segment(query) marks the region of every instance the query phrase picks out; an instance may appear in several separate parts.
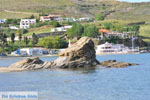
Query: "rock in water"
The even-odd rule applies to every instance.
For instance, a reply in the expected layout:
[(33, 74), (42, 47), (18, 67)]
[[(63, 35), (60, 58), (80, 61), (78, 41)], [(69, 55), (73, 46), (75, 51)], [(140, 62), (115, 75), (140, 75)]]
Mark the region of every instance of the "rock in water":
[(130, 63), (122, 62), (118, 62), (115, 60), (110, 60), (106, 61), (100, 63), (102, 64), (100, 65), (105, 66), (109, 68), (122, 68), (130, 66), (138, 65), (139, 64)]
[(59, 58), (54, 61), (55, 67), (60, 68), (73, 68), (86, 67), (90, 67), (95, 66), (100, 63), (98, 61), (96, 58), (96, 56), (95, 52), (96, 54), (94, 47), (94, 43), (91, 39), (87, 37), (84, 37), (82, 38), (70, 47), (65, 50), (65, 51), (60, 53), (59, 56)]
[(52, 63), (53, 62), (45, 62), (39, 59), (39, 57), (31, 57), (33, 58), (28, 58), (24, 60), (20, 61), (9, 66), (8, 68), (12, 68), (16, 69), (16, 68), (20, 69), (21, 68), (27, 70), (32, 70), (41, 69), (45, 68), (45, 69), (50, 67)]
[(8, 67), (10, 68), (17, 68), (30, 69), (34, 70), (36, 69), (40, 69), (57, 68), (73, 68), (88, 67), (92, 67), (98, 65), (99, 63), (96, 58), (95, 50), (94, 47), (94, 43), (91, 39), (87, 37), (84, 37), (82, 38), (70, 47), (65, 50), (65, 51), (60, 53), (58, 58), (55, 61), (51, 62), (45, 62), (41, 60), (37, 57), (32, 58), (28, 58), (26, 59), (11, 65), (11, 66)]

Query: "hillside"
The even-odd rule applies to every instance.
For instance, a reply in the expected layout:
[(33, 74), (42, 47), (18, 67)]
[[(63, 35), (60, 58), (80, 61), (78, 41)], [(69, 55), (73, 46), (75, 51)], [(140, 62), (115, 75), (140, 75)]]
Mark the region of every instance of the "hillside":
[(93, 17), (98, 13), (103, 13), (106, 15), (106, 19), (128, 20), (133, 21), (149, 21), (150, 19), (150, 3), (132, 3), (120, 2), (113, 0), (0, 0), (0, 18), (22, 18), (27, 17), (33, 14), (37, 16), (38, 16), (39, 13), (49, 13), (54, 12), (61, 13), (67, 16), (72, 16), (76, 17), (87, 16)]

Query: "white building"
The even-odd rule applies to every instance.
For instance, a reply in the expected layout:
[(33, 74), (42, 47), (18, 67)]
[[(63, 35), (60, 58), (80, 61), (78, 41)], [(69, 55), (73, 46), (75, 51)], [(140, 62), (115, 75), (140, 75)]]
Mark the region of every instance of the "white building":
[(0, 19), (0, 24), (4, 24), (6, 21), (6, 19)]
[(59, 27), (51, 29), (51, 32), (61, 32), (65, 30), (64, 27)]
[(25, 29), (30, 28), (30, 25), (35, 24), (36, 24), (36, 19), (21, 19), (20, 24), (20, 28)]
[(42, 48), (21, 48), (23, 49), (18, 49), (18, 50), (11, 53), (13, 55), (27, 56), (39, 56), (43, 55), (43, 51)]
[(59, 22), (75, 22), (78, 21), (74, 18), (61, 18), (60, 17)]
[(64, 27), (59, 27), (51, 29), (51, 32), (62, 32), (65, 31), (63, 32), (68, 31), (66, 30), (72, 28), (72, 26), (71, 26), (62, 26)]
[(133, 48), (129, 49), (131, 48), (125, 46), (122, 44), (114, 44), (106, 42), (105, 44), (99, 45), (98, 45), (96, 50), (96, 54), (119, 54), (132, 53), (139, 52), (139, 47)]
[(9, 28), (11, 29), (18, 30), (19, 28), (15, 26), (10, 26)]
[(79, 18), (79, 19), (80, 22), (85, 21), (89, 21), (87, 22), (92, 21), (92, 19), (88, 17), (82, 17), (84, 18)]

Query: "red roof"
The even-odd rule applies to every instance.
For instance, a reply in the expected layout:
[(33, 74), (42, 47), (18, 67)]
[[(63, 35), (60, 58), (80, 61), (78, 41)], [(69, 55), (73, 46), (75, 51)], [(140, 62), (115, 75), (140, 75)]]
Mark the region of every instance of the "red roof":
[(110, 30), (104, 29), (99, 29), (99, 32), (106, 32), (104, 33), (108, 32), (112, 32)]

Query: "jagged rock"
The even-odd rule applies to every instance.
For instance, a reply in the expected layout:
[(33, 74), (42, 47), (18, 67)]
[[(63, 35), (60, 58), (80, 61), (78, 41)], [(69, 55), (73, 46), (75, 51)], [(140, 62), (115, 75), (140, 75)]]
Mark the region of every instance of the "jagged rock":
[(90, 67), (95, 66), (100, 63), (96, 60), (96, 57), (94, 47), (94, 43), (91, 39), (87, 37), (84, 37), (82, 38), (70, 47), (65, 50), (65, 51), (60, 53), (58, 58), (55, 61), (51, 62), (45, 62), (41, 60), (37, 57), (32, 58), (28, 58), (19, 62), (16, 63), (9, 66), (9, 68), (19, 68), (30, 69), (34, 70), (37, 69), (41, 69), (58, 68), (73, 68), (86, 67)]
[(55, 67), (60, 68), (73, 68), (86, 67), (90, 67), (95, 66), (100, 63), (99, 62), (96, 58), (96, 56), (94, 46), (94, 42), (92, 41), (93, 40), (87, 37), (84, 37), (82, 38), (70, 47), (65, 50), (65, 51), (60, 53), (59, 56), (59, 58), (54, 61)]
[(45, 66), (41, 66), (45, 63), (37, 57), (33, 57), (35, 58), (28, 58), (24, 60), (20, 61), (9, 66), (9, 68), (17, 68), (30, 69), (41, 69)]
[(101, 61), (101, 65), (104, 66), (111, 68), (121, 68), (129, 66), (139, 65), (138, 64), (130, 63), (122, 62), (118, 62), (115, 60), (110, 60), (102, 62)]

